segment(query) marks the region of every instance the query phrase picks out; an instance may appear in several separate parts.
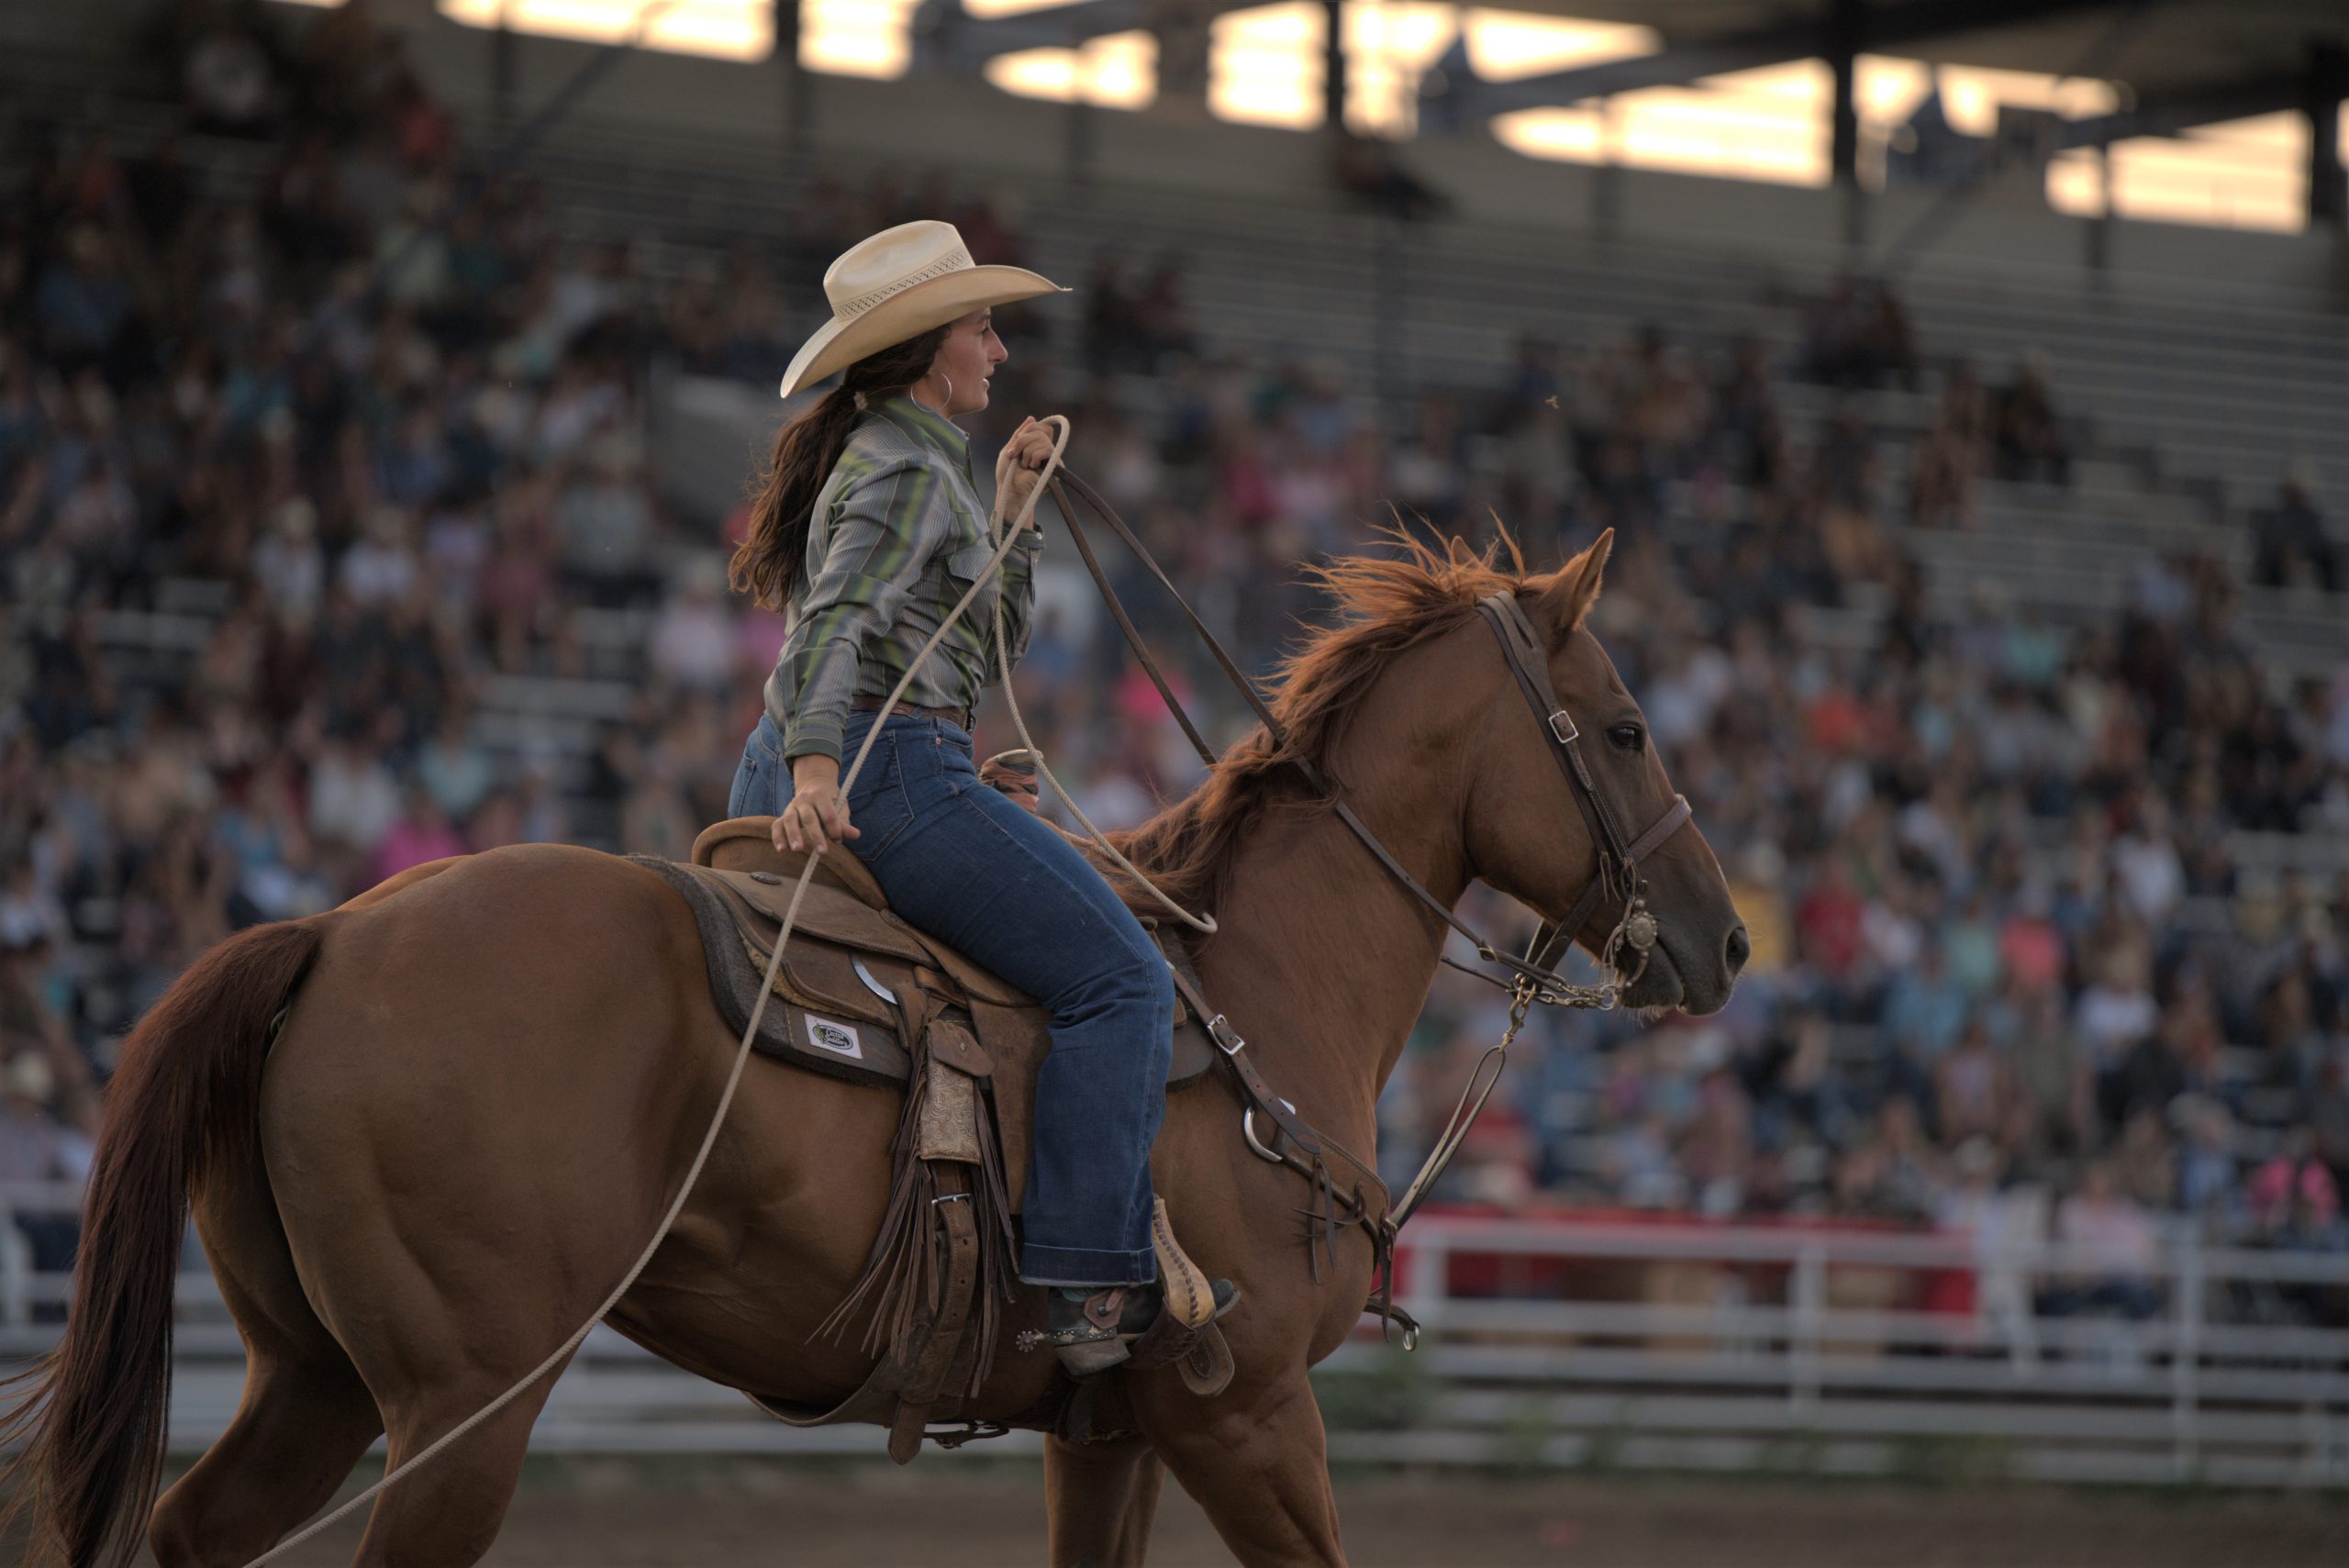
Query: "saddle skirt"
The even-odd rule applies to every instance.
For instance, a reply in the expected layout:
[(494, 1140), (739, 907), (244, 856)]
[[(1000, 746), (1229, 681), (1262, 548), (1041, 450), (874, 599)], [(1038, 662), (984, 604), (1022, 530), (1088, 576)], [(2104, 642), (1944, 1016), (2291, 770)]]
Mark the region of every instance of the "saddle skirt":
[[(890, 913), (881, 889), (853, 855), (837, 848), (818, 859), (752, 1047), (774, 1061), (835, 1078), (904, 1092), (913, 1084), (916, 1066), (934, 1057), (987, 1086), (1012, 1212), (1018, 1212), (1028, 1172), (1034, 1076), (1050, 1048), (1047, 1010), (1031, 996)], [(627, 857), (661, 875), (686, 899), (702, 937), (713, 1001), (736, 1036), (747, 1026), (806, 856), (773, 848), (770, 817), (755, 816), (714, 823), (696, 838), (690, 865), (645, 855)], [(1208, 1074), (1217, 1051), (1199, 1018), (1177, 997), (1168, 1089), (1183, 1088)], [(1190, 979), (1189, 959), (1171, 931), (1153, 928), (1162, 952)]]

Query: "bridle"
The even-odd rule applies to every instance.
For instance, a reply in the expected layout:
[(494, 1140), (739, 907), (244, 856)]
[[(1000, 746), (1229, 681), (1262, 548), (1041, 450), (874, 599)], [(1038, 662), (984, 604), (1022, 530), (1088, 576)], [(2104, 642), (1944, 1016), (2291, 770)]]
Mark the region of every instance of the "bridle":
[[(1542, 921), (1522, 956), (1511, 956), (1475, 931), (1406, 869), (1333, 789), (1308, 757), (1291, 757), (1302, 776), (1395, 880), (1507, 976), (1496, 976), (1443, 956), (1442, 962), (1510, 993), (1509, 1020), (1502, 1038), (1479, 1062), (1444, 1128), (1407, 1191), (1373, 1222), (1358, 1190), (1353, 1218), (1370, 1225), (1380, 1253), (1441, 1176), (1493, 1091), (1522, 1021), (1535, 1004), (1611, 1010), (1645, 972), (1660, 927), (1648, 905), (1641, 864), (1692, 818), (1685, 795), (1635, 839), (1628, 839), (1598, 788), (1580, 748), (1580, 731), (1551, 682), (1542, 638), (1511, 592), (1502, 590), (1479, 600), (1476, 608), (1488, 626), (1588, 828), (1598, 860), (1593, 874), (1559, 921)], [(1096, 490), (1064, 467), (1049, 485), (1078, 550), (1120, 630), (1204, 763), (1219, 761), (1182, 706), (1092, 551), (1070, 495), (1113, 531), (1165, 590), (1259, 719), (1275, 749), (1289, 750), (1286, 732), (1266, 702), (1141, 541)], [(1337, 1154), (1384, 1193), (1375, 1167), (1302, 1122), (1292, 1103), (1275, 1095), (1243, 1055), (1246, 1041), (1177, 969), (1176, 984), (1231, 1064), (1244, 1099), (1242, 1135), (1258, 1156), (1296, 1166), (1330, 1195), (1324, 1151)], [(1610, 895), (1620, 900), (1620, 913), (1599, 952), (1609, 979), (1598, 985), (1573, 984), (1555, 973), (1553, 964)], [(1280, 1129), (1269, 1145), (1256, 1131), (1259, 1113)], [(1392, 1302), (1381, 1300), (1373, 1308), (1390, 1313)]]
[[(1579, 729), (1555, 692), (1542, 651), (1542, 639), (1512, 593), (1498, 592), (1480, 600), (1477, 608), (1493, 629), (1512, 675), (1539, 723), (1542, 737), (1567, 781), (1570, 795), (1585, 819), (1597, 854), (1598, 868), (1563, 917), (1539, 933), (1524, 960), (1499, 959), (1518, 975), (1548, 985), (1553, 982), (1553, 954), (1584, 928), (1609, 892), (1622, 899), (1621, 914), (1601, 950), (1601, 962), (1620, 980), (1590, 990), (1598, 994), (1583, 1005), (1611, 1008), (1619, 993), (1642, 975), (1658, 932), (1658, 922), (1646, 905), (1646, 885), (1639, 863), (1670, 839), (1694, 814), (1685, 795), (1675, 794), (1673, 804), (1635, 840), (1627, 841), (1613, 812), (1598, 790), (1581, 749)], [(1621, 976), (1618, 955), (1624, 946), (1637, 954), (1636, 968)], [(1489, 946), (1479, 942), (1480, 956), (1490, 954)]]

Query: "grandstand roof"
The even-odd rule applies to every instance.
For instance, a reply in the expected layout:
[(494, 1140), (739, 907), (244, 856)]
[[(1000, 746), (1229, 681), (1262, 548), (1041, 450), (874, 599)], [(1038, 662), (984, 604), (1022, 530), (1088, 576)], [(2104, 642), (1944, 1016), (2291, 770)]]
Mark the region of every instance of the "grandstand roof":
[[(2079, 0), (1906, 0), (1861, 6), (1862, 46), (1937, 63), (2018, 71), (2086, 73), (2127, 82), (2141, 99), (2254, 83), (2270, 84), (2281, 107), (2296, 104), (2313, 41), (2349, 45), (2349, 14), (2334, 0), (2174, 0), (2159, 5), (2081, 4)], [(1734, 0), (1511, 0), (1512, 8), (1655, 28), (1664, 39), (1663, 55), (1642, 61), (1651, 70), (1642, 86), (1819, 53), (1833, 5), (1813, 4), (1796, 10)], [(1736, 64), (1719, 64), (1726, 49), (1741, 57)]]

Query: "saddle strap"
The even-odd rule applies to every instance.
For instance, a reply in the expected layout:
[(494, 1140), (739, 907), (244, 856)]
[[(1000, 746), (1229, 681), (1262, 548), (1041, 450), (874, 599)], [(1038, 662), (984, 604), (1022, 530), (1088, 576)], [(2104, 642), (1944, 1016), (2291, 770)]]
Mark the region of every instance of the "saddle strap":
[(979, 1273), (979, 1234), (963, 1166), (955, 1161), (932, 1162), (938, 1192), (931, 1201), (941, 1222), (946, 1260), (938, 1301), (928, 1305), (928, 1320), (905, 1367), (888, 1446), (889, 1454), (897, 1464), (908, 1463), (920, 1449), (933, 1405), (937, 1402), (963, 1340)]
[(1246, 1109), (1263, 1116), (1278, 1129), (1272, 1149), (1259, 1152), (1326, 1186), (1327, 1155), (1333, 1155), (1356, 1173), (1355, 1198), (1351, 1201), (1366, 1222), (1370, 1205), (1361, 1195), (1364, 1182), (1377, 1194), (1381, 1218), (1391, 1206), (1391, 1195), (1374, 1162), (1366, 1161), (1335, 1139), (1313, 1128), (1290, 1104), (1276, 1095), (1248, 1057), (1245, 1040), (1220, 1013), (1213, 1011), (1193, 979), (1180, 967), (1174, 967), (1173, 980), (1179, 995), (1198, 1015), (1217, 1048), (1219, 1058), (1229, 1066)]
[(1248, 1106), (1278, 1127), (1301, 1151), (1319, 1156), (1322, 1140), (1286, 1103), (1275, 1095), (1245, 1054), (1245, 1042), (1221, 1013), (1214, 1011), (1189, 978), (1179, 968), (1170, 965), (1173, 981), (1179, 994), (1203, 1021), (1224, 1061), (1230, 1066)]

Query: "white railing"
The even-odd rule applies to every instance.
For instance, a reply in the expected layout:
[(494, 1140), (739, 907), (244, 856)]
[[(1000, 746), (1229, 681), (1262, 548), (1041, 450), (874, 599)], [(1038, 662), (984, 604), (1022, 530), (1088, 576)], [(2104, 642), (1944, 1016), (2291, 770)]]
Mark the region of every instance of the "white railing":
[[(1425, 1329), (1415, 1355), (1381, 1341), (1375, 1319), (1319, 1373), (1335, 1456), (1348, 1460), (1483, 1466), (1631, 1466), (2271, 1485), (2349, 1485), (2349, 1256), (2201, 1246), (2188, 1235), (2165, 1244), (2132, 1318), (2042, 1313), (2036, 1285), (2096, 1269), (2096, 1260), (2045, 1244), (1985, 1249), (1965, 1235), (1585, 1218), (1490, 1218), (1431, 1212), (1414, 1219), (1398, 1251), (1397, 1299)], [(600, 1329), (553, 1391), (533, 1441), (549, 1451), (880, 1452), (881, 1433), (852, 1428), (803, 1433), (763, 1419), (738, 1394), (687, 1374)], [(172, 1441), (189, 1451), (211, 1442), (237, 1408), (242, 1355), (216, 1285), (192, 1251), (181, 1278)], [(33, 1355), (55, 1340), (71, 1279), (35, 1271), (12, 1216), (72, 1214), (71, 1188), (0, 1185), (0, 1359)], [(2286, 1296), (2314, 1306), (2316, 1321), (2275, 1320)]]
[[(1988, 1473), (2065, 1479), (2285, 1485), (2349, 1485), (2349, 1256), (2203, 1246), (2182, 1229), (2134, 1282), (2139, 1316), (2041, 1312), (2041, 1284), (2111, 1271), (2097, 1257), (2040, 1242), (1989, 1248), (1963, 1234), (1891, 1233), (1811, 1227), (1428, 1216), (1404, 1240), (1399, 1298), (1425, 1325), (1420, 1419), (1346, 1444), (1360, 1456), (1420, 1461)], [(2288, 1306), (2313, 1320), (2274, 1320)]]

